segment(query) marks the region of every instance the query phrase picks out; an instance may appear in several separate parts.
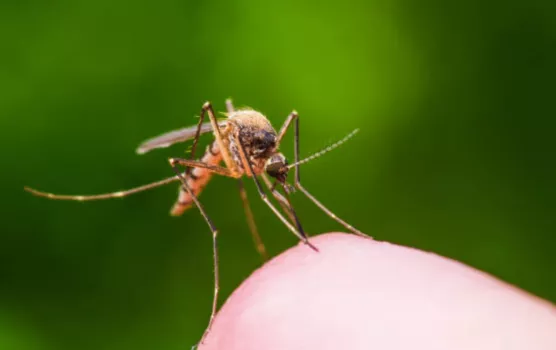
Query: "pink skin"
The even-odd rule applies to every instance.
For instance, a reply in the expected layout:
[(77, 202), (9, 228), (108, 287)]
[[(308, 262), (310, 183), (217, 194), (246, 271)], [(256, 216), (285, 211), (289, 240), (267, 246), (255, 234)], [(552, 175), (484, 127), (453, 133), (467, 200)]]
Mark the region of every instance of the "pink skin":
[(211, 332), (198, 350), (287, 350), (425, 349), (505, 349), (556, 349), (556, 308), (551, 304), (477, 270), (447, 258), (415, 249), (339, 233), (332, 233), (310, 238), (321, 252), (317, 253), (301, 244), (283, 253), (256, 271), (230, 296), (217, 315)]

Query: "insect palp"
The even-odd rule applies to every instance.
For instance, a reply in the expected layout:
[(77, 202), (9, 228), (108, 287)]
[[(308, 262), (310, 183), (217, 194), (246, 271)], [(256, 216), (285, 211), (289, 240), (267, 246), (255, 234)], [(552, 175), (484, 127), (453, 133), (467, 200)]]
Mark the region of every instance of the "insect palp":
[(268, 159), (265, 165), (265, 170), (268, 175), (278, 180), (279, 182), (284, 183), (286, 180), (287, 174), (289, 170), (286, 159), (284, 155), (280, 153), (276, 153)]

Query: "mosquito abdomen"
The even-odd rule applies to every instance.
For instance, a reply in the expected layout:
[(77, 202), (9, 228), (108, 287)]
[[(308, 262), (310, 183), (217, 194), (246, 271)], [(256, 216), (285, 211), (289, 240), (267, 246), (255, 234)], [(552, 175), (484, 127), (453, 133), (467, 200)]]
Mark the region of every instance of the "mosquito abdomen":
[[(186, 176), (187, 184), (196, 197), (198, 196), (211, 178), (212, 174), (208, 169), (202, 168), (193, 168)], [(179, 216), (192, 206), (193, 202), (191, 195), (181, 186), (180, 186), (178, 198), (171, 210), (171, 216)], [(201, 161), (207, 164), (217, 166), (222, 160), (222, 156), (220, 150), (216, 141), (207, 146), (205, 153), (201, 159)]]

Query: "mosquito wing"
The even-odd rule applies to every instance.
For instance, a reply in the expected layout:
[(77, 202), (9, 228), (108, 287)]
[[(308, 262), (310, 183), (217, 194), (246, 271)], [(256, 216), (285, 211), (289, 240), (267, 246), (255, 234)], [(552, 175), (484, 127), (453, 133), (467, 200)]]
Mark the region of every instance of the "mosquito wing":
[[(171, 131), (143, 142), (137, 149), (136, 152), (139, 154), (143, 154), (157, 148), (165, 148), (170, 146), (176, 143), (183, 142), (194, 138), (196, 134), (197, 129), (198, 125), (196, 125), (185, 128)], [(201, 125), (200, 134), (208, 133), (213, 131), (212, 124), (208, 122)], [(226, 121), (220, 121), (218, 124), (220, 128), (226, 125)]]

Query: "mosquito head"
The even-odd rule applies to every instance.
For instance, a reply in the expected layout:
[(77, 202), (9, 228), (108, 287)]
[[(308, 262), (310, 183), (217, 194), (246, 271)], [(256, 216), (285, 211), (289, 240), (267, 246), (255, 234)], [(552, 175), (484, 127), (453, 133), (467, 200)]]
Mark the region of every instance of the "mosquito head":
[(280, 153), (276, 153), (270, 157), (267, 161), (265, 165), (265, 170), (268, 175), (272, 177), (277, 179), (280, 183), (285, 183), (287, 175), (289, 170), (287, 161), (284, 155)]

